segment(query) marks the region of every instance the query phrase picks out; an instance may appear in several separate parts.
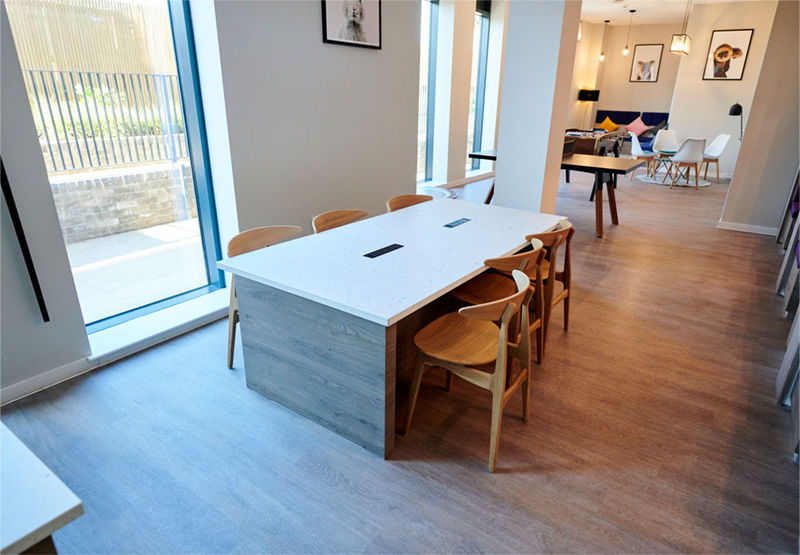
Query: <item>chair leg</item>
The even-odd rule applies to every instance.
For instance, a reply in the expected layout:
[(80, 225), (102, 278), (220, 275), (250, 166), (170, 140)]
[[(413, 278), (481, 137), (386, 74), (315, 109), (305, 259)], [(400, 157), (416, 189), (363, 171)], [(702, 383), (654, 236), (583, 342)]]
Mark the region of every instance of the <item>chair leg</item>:
[(565, 332), (568, 331), (569, 317), (569, 303), (570, 299), (568, 295), (563, 299), (563, 320), (564, 328)]
[(667, 177), (669, 177), (670, 173), (671, 172), (673, 167), (673, 163), (670, 162), (669, 168), (668, 169), (662, 181), (662, 184), (666, 182)]
[(496, 461), (499, 448), (499, 438), (501, 429), (503, 406), (502, 400), (504, 391), (493, 391), (491, 429), (489, 461), (489, 471), (495, 472)]
[(708, 179), (707, 178), (708, 169), (709, 165), (710, 162), (708, 160), (704, 160), (703, 163), (705, 167), (704, 174), (704, 180)]
[(424, 357), (422, 353), (418, 353), (416, 359), (414, 373), (412, 381), (406, 420), (402, 435), (406, 435), (409, 431), (417, 398), (425, 368)]
[[(696, 177), (696, 190), (700, 189), (699, 188), (699, 169), (698, 164), (694, 164), (694, 166)], [(688, 183), (688, 178), (687, 180), (687, 185)], [(690, 171), (689, 174), (690, 176)]]
[(529, 409), (530, 387), (530, 367), (528, 367), (523, 369), (526, 376), (522, 384), (522, 408), (523, 412), (522, 419), (523, 422), (527, 422), (529, 418)]
[(536, 360), (537, 364), (541, 365), (543, 360), (543, 349), (544, 345), (543, 338), (543, 326), (539, 325), (541, 326), (535, 330), (536, 340)]
[(448, 370), (446, 370), (446, 380), (444, 390), (446, 392), (450, 392), (451, 388), (452, 380), (452, 374), (453, 373)]
[(232, 282), (230, 289), (229, 319), (228, 336), (227, 365), (229, 369), (233, 369), (233, 362), (235, 342), (236, 326), (239, 320), (235, 290), (235, 286)]
[(719, 159), (715, 160), (716, 170), (716, 181), (718, 185), (720, 183), (719, 170)]
[(680, 166), (676, 167), (670, 187), (670, 189), (672, 189), (678, 177), (679, 173), (679, 167)]

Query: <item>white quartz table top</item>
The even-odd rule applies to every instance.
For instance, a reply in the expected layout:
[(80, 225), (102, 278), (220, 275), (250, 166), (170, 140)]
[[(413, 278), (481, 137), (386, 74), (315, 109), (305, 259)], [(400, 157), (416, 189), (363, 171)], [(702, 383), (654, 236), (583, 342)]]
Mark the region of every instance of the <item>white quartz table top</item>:
[(0, 483), (2, 483), (2, 495), (0, 495), (0, 553), (18, 553), (36, 544), (66, 524), (83, 514), (83, 507), (81, 502), (70, 489), (43, 463), (4, 425), (0, 424)]
[[(485, 270), (484, 259), (512, 254), (525, 245), (525, 236), (553, 229), (564, 217), (451, 199), (438, 199), (399, 210), (220, 261), (218, 267), (237, 275), (343, 311), (386, 326), (390, 325)], [(376, 258), (369, 258), (364, 255), (392, 244), (399, 244), (403, 247)], [(443, 225), (462, 218), (470, 218), (468, 222), (451, 229)]]

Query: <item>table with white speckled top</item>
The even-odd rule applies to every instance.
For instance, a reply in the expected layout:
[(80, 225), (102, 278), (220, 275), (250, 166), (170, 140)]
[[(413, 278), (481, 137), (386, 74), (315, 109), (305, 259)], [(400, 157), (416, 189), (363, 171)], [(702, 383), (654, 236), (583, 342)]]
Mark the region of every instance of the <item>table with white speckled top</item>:
[[(483, 260), (513, 253), (525, 246), (525, 236), (554, 229), (563, 217), (443, 198), (276, 245), (219, 262), (217, 266), (237, 276), (237, 293), (247, 386), (379, 455), (388, 457), (394, 445), (395, 397), (395, 376), (411, 368), (414, 356), (412, 340), (415, 332), (448, 307), (446, 293), (485, 270)], [(467, 220), (449, 228), (446, 224)]]

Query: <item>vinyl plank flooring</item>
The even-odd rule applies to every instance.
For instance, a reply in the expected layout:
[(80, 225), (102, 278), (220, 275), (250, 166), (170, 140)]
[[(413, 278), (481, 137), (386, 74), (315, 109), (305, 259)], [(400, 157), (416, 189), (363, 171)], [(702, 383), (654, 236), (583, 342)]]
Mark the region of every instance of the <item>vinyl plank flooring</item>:
[[(588, 200), (590, 181), (575, 173), (570, 184), (560, 185), (557, 212), (570, 218), (577, 230), (573, 243), (573, 292), (569, 334), (561, 329), (561, 307), (555, 311), (544, 364), (533, 369), (530, 421), (522, 423), (520, 398), (512, 399), (505, 412), (497, 474), (487, 473), (490, 403), (487, 393), (455, 379), (451, 393), (442, 392), (443, 373), (428, 371), (419, 398), (413, 431), (398, 441), (391, 461), (384, 460), (246, 388), (239, 346), (234, 371), (225, 369), (226, 321), (218, 322), (117, 363), (39, 393), (2, 409), (2, 420), (83, 499), (86, 514), (54, 535), (60, 553), (558, 552), (563, 553), (670, 552), (796, 552), (798, 535), (798, 475), (791, 459), (790, 414), (774, 405), (774, 382), (788, 330), (779, 299), (771, 291), (780, 262), (774, 239), (716, 229), (726, 190), (724, 185), (694, 191), (619, 180), (620, 226), (607, 225), (604, 239), (594, 238), (594, 207)], [(397, 389), (401, 407), (407, 383)]]

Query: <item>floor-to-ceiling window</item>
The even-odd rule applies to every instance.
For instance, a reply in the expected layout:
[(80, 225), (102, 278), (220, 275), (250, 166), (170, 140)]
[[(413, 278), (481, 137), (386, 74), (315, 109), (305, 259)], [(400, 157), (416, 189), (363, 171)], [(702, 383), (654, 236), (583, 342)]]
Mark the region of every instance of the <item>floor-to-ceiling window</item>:
[(84, 317), (90, 332), (224, 286), (222, 274), (215, 268), (220, 252), (208, 165), (203, 118), (199, 98), (188, 2), (173, 0), (5, 0), (42, 153), (47, 170)]
[(480, 2), (475, 14), (473, 30), (473, 46), (468, 123), (467, 151), (466, 170), (478, 169), (480, 165), (480, 160), (469, 158), (468, 154), (475, 150), (480, 150), (482, 142), (483, 119), (485, 98), (489, 35), (489, 2)]
[(431, 180), (432, 175), (434, 108), (436, 57), (438, 6), (437, 0), (421, 0), (420, 55), (418, 131), (417, 168), (417, 181)]

